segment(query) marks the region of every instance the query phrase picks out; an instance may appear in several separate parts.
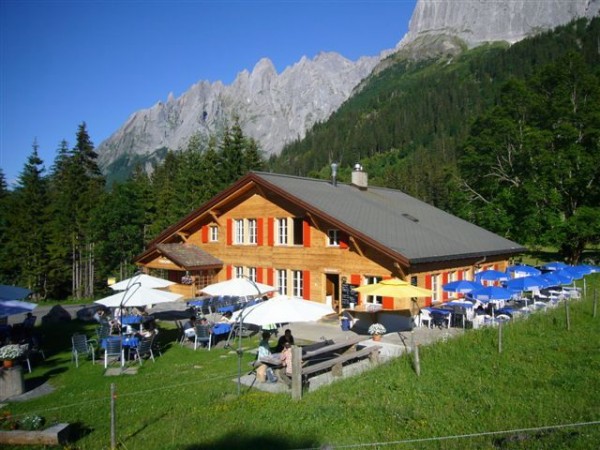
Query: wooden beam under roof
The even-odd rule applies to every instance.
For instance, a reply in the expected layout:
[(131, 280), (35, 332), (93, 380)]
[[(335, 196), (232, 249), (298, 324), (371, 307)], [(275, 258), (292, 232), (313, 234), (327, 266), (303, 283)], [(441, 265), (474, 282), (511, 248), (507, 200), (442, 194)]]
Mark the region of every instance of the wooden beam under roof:
[(223, 226), (222, 225), (219, 220), (218, 212), (213, 209), (212, 208), (209, 212), (210, 216), (213, 218), (214, 222), (218, 224), (219, 226)]
[(180, 231), (179, 230), (176, 234), (181, 237), (184, 242), (187, 242), (190, 235), (191, 234), (186, 232)]
[(349, 236), (349, 239), (352, 243), (361, 257), (364, 257), (364, 252), (363, 252), (361, 247), (359, 244), (358, 240), (353, 236)]

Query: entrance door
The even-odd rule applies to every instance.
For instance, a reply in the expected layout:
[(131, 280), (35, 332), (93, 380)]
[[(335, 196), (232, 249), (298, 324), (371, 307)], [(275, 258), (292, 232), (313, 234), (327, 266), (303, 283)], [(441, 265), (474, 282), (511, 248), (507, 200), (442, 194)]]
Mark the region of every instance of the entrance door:
[(325, 282), (326, 290), (326, 294), (327, 298), (331, 298), (332, 302), (331, 305), (336, 312), (339, 312), (340, 308), (340, 283), (338, 274), (325, 274), (326, 278), (326, 284)]

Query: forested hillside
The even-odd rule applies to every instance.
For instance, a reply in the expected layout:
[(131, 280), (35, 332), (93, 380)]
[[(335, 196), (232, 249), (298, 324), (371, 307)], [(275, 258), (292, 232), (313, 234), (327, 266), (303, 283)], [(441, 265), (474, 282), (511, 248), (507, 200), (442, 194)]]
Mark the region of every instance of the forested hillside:
[[(314, 127), (305, 138), (286, 147), (280, 156), (269, 161), (276, 172), (328, 177), (330, 163), (335, 161), (341, 165), (341, 179), (349, 180), (350, 168), (359, 160), (369, 174), (370, 183), (399, 189), (524, 244), (562, 246), (565, 253), (575, 258), (584, 244), (598, 241), (598, 228), (586, 230), (587, 240), (564, 244), (578, 227), (568, 221), (586, 210), (580, 207), (599, 205), (598, 191), (600, 107), (599, 85), (600, 73), (600, 18), (591, 21), (581, 20), (511, 46), (494, 45), (482, 46), (455, 56), (423, 61), (411, 60), (401, 53), (393, 55), (388, 68), (371, 77), (360, 92), (345, 103), (329, 120)], [(536, 142), (517, 141), (510, 135), (516, 128), (527, 134), (545, 135)], [(544, 198), (528, 208), (520, 208), (524, 200), (533, 196), (531, 186), (537, 186), (536, 196)], [(530, 159), (533, 155), (550, 159), (548, 164), (535, 163)], [(511, 174), (502, 174), (504, 159), (510, 160)], [(506, 154), (506, 146), (519, 146), (520, 151)], [(483, 135), (495, 143), (484, 149)], [(505, 121), (492, 120), (501, 111)], [(573, 180), (558, 187), (555, 182), (567, 179)], [(477, 160), (479, 152), (487, 155)]]
[(61, 144), (54, 162), (48, 173), (44, 162), (39, 157), (36, 143), (14, 189), (10, 191), (0, 169), (0, 284), (21, 285), (33, 290), (35, 300), (93, 297), (106, 288), (108, 277), (124, 278), (134, 270), (133, 259), (150, 240), (249, 171), (263, 169), (263, 162), (257, 144), (244, 136), (238, 122), (227, 128), (220, 139), (214, 138), (205, 144), (199, 137), (193, 137), (184, 151), (167, 153), (163, 163), (155, 167), (151, 176), (139, 168), (126, 182), (114, 184), (108, 188), (97, 164), (97, 156), (85, 123), (79, 126), (76, 136), (76, 143), (71, 149), (66, 141)]

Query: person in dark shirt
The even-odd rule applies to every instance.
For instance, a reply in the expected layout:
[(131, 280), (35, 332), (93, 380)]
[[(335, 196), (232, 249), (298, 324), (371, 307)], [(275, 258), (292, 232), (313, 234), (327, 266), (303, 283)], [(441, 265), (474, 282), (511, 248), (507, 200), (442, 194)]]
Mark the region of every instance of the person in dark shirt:
[(284, 333), (278, 340), (277, 346), (275, 351), (278, 353), (282, 351), (284, 348), (286, 343), (288, 343), (291, 345), (289, 346), (294, 345), (294, 337), (293, 337), (290, 329), (286, 329)]

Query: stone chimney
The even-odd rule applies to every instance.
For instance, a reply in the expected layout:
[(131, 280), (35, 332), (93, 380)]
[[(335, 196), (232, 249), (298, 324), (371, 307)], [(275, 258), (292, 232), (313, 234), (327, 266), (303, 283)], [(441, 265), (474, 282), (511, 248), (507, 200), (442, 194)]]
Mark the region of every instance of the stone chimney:
[(351, 183), (355, 186), (361, 190), (366, 190), (368, 187), (368, 174), (363, 171), (363, 166), (358, 163), (354, 165), (352, 173), (352, 178)]

